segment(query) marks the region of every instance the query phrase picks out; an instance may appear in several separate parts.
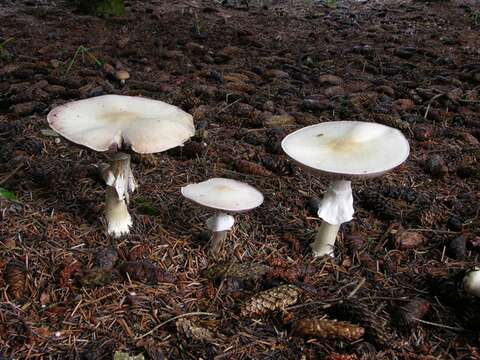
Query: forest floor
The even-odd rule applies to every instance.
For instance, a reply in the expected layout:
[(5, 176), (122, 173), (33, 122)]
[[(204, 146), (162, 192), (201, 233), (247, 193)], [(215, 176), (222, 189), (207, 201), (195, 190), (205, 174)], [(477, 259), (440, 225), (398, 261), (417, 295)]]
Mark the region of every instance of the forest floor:
[[(480, 5), (474, 1), (340, 1), (332, 7), (309, 1), (276, 1), (267, 8), (232, 8), (213, 1), (127, 1), (127, 15), (119, 19), (102, 19), (78, 14), (61, 1), (4, 1), (0, 5), (0, 285), (0, 358), (109, 359), (116, 350), (161, 359), (480, 359), (480, 300), (465, 293), (460, 283), (464, 272), (480, 262)], [(106, 156), (65, 141), (49, 129), (45, 116), (52, 108), (65, 102), (105, 94), (141, 95), (174, 104), (193, 114), (198, 133), (184, 148), (153, 155), (132, 157), (134, 172), (140, 185), (129, 206), (135, 222), (130, 235), (119, 240), (106, 236), (102, 214), (105, 189), (96, 167)], [(309, 245), (320, 222), (315, 213), (315, 197), (321, 197), (329, 181), (309, 175), (291, 164), (278, 146), (284, 135), (306, 125), (332, 120), (357, 120), (377, 122), (401, 129), (411, 142), (411, 155), (405, 164), (383, 177), (353, 183), (356, 217), (342, 228), (334, 259), (313, 259)], [(180, 187), (212, 177), (229, 177), (250, 183), (265, 194), (265, 203), (254, 211), (236, 216), (236, 224), (219, 259), (210, 258), (203, 230), (209, 212), (183, 200)], [(112, 68), (128, 70), (130, 78), (123, 87), (112, 75)], [(316, 318), (344, 321), (328, 331)], [(275, 297), (263, 291), (287, 284), (295, 287), (278, 287)]]

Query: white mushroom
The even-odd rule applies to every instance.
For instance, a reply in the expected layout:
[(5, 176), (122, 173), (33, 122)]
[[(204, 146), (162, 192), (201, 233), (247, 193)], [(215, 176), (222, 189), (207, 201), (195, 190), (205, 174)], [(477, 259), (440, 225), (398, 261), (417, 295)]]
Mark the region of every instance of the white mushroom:
[(132, 220), (127, 208), (125, 200), (120, 200), (116, 191), (114, 187), (108, 186), (106, 193), (106, 209), (105, 214), (107, 221), (108, 226), (107, 231), (109, 234), (113, 234), (114, 237), (119, 237), (125, 234), (129, 234), (129, 229), (132, 225)]
[(181, 188), (181, 192), (184, 197), (204, 207), (215, 210), (216, 214), (206, 220), (206, 227), (213, 232), (210, 247), (210, 252), (214, 255), (218, 254), (223, 246), (227, 234), (234, 224), (234, 217), (226, 213), (235, 213), (247, 211), (259, 206), (263, 203), (264, 197), (258, 190), (247, 184), (234, 180), (223, 178), (213, 178), (203, 182), (192, 184)]
[(340, 225), (351, 220), (354, 212), (351, 185), (351, 180), (355, 178), (365, 178), (379, 176), (400, 165), (406, 160), (409, 154), (409, 145), (407, 140), (399, 130), (379, 124), (353, 121), (338, 121), (336, 122), (327, 122), (306, 127), (288, 135), (282, 142), (282, 147), (285, 153), (302, 167), (313, 174), (328, 177), (332, 180), (319, 207), (318, 216), (324, 220), (311, 246), (315, 257), (326, 255), (333, 256), (334, 245)]
[(475, 267), (475, 268), (467, 273), (463, 279), (463, 284), (464, 290), (468, 293), (477, 297), (480, 297), (480, 269), (479, 267)]
[[(47, 116), (50, 127), (70, 141), (87, 147), (96, 151), (128, 149), (141, 154), (161, 152), (181, 145), (195, 134), (192, 116), (179, 108), (160, 101), (145, 98), (115, 95), (106, 95), (68, 103), (55, 108)], [(118, 151), (112, 156), (108, 165), (102, 167), (102, 175), (108, 187), (106, 194), (106, 216), (108, 224), (108, 233), (117, 237), (127, 233), (132, 222), (126, 206), (129, 200), (129, 193), (134, 191), (137, 187), (130, 165), (130, 155)]]
[(123, 85), (125, 84), (126, 80), (128, 80), (130, 78), (130, 74), (125, 70), (119, 70), (115, 72), (115, 76), (118, 81), (119, 79), (120, 84)]

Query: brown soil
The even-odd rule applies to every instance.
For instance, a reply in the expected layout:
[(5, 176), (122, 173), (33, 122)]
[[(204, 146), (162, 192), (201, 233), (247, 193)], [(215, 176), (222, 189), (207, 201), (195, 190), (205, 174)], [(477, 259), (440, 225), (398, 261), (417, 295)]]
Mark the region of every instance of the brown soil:
[[(480, 93), (480, 6), (474, 1), (395, 1), (339, 2), (334, 9), (305, 1), (280, 0), (265, 8), (226, 8), (213, 1), (128, 1), (126, 18), (102, 19), (80, 15), (60, 1), (4, 1), (0, 7), (0, 186), (15, 193), (19, 202), (0, 200), (0, 288), (0, 358), (110, 359), (117, 350), (159, 359), (479, 359), (480, 301), (464, 293), (460, 283), (464, 272), (479, 262), (480, 236)], [(117, 241), (106, 236), (102, 216), (104, 189), (95, 166), (104, 160), (104, 155), (71, 144), (47, 131), (46, 113), (64, 102), (108, 93), (146, 96), (172, 103), (195, 115), (198, 137), (181, 149), (150, 156), (134, 156), (133, 162), (140, 189), (134, 193), (130, 207), (135, 223), (130, 236)], [(312, 198), (323, 193), (328, 181), (310, 176), (288, 162), (278, 147), (283, 135), (306, 125), (341, 119), (373, 121), (399, 128), (408, 136), (413, 151), (407, 163), (385, 177), (354, 183), (356, 219), (342, 228), (335, 259), (313, 259), (308, 245), (320, 220), (314, 215)], [(264, 206), (238, 217), (220, 260), (209, 257), (205, 238), (200, 236), (209, 213), (181, 199), (179, 187), (214, 176), (235, 178), (253, 184), (265, 194)], [(130, 77), (122, 87), (105, 64), (129, 71)], [(324, 317), (341, 321), (338, 325), (317, 320), (309, 325), (303, 318)], [(292, 287), (262, 292), (289, 283)], [(328, 73), (342, 78), (321, 77)]]

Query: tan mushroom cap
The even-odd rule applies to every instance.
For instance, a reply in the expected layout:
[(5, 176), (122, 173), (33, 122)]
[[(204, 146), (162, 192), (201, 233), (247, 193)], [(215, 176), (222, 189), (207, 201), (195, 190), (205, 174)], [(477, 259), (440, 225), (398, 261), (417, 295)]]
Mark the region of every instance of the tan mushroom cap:
[(117, 72), (116, 70), (115, 77), (119, 80), (124, 81), (129, 79), (130, 78), (130, 74), (125, 70), (118, 70)]
[(182, 195), (188, 199), (202, 206), (216, 210), (221, 210), (229, 212), (240, 212), (252, 209), (261, 205), (264, 199), (263, 194), (253, 187), (245, 183), (230, 179), (222, 178), (213, 178), (202, 182), (193, 184), (181, 188)]
[(161, 101), (138, 97), (115, 95), (106, 95), (72, 102), (54, 108), (47, 116), (50, 127), (70, 141), (87, 147), (97, 151), (106, 151), (113, 148), (120, 149), (126, 145), (130, 146), (132, 150), (138, 153), (152, 153), (161, 152), (181, 145), (195, 134), (195, 130), (192, 116), (179, 108)]
[(409, 154), (409, 142), (399, 130), (383, 125), (374, 123), (354, 121), (336, 121), (321, 123), (303, 128), (286, 136), (282, 142), (282, 147), (285, 153), (299, 164), (312, 172), (342, 178), (371, 177), (380, 175), (402, 164), (407, 158)]

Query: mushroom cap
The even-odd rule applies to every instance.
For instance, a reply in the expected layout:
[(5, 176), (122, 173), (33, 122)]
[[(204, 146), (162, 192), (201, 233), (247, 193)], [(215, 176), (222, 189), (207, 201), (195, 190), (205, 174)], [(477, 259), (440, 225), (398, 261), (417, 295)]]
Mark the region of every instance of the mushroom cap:
[(349, 179), (357, 177), (372, 177), (381, 175), (402, 164), (407, 158), (409, 154), (409, 142), (399, 130), (383, 125), (369, 122), (349, 121), (336, 121), (321, 123), (303, 128), (290, 134), (283, 139), (281, 146), (286, 154), (301, 166), (315, 174), (321, 174), (337, 178)]
[(130, 74), (125, 70), (118, 70), (117, 72), (116, 70), (115, 77), (119, 80), (126, 80), (130, 78)]
[(202, 182), (191, 184), (181, 188), (181, 192), (184, 197), (200, 205), (210, 209), (219, 210), (230, 212), (240, 212), (249, 210), (259, 206), (263, 203), (264, 198), (263, 194), (253, 187), (245, 183), (230, 179), (222, 178), (213, 178)]
[(70, 141), (87, 147), (97, 151), (106, 151), (113, 148), (119, 149), (126, 144), (130, 146), (132, 150), (138, 153), (154, 153), (164, 151), (182, 144), (195, 134), (195, 130), (192, 116), (179, 108), (161, 101), (138, 97), (115, 95), (106, 95), (72, 102), (54, 108), (47, 116), (50, 127)]

